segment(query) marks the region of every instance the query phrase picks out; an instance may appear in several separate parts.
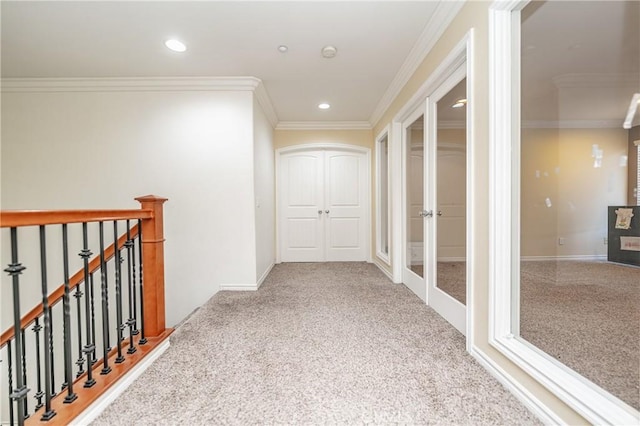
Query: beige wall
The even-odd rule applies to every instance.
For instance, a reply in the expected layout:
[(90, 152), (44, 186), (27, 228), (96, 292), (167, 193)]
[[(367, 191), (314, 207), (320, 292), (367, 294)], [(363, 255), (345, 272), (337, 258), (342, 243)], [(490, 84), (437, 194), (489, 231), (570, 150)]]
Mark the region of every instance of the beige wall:
[[(522, 237), (521, 248), (523, 256), (582, 256), (607, 255), (604, 239), (607, 235), (607, 206), (625, 204), (626, 191), (627, 167), (623, 157), (627, 154), (627, 131), (621, 129), (524, 129), (522, 133), (521, 154), (521, 182), (522, 190), (521, 199)], [(595, 167), (591, 148), (595, 144), (604, 151), (601, 167)], [(563, 238), (564, 245), (559, 245), (558, 238)]]
[[(475, 349), (528, 391), (535, 395), (544, 404), (549, 407), (564, 421), (570, 424), (585, 424), (585, 420), (489, 344), (489, 234), (489, 139), (489, 93), (488, 71), (489, 67), (488, 34), (488, 10), (491, 2), (473, 1), (466, 4), (378, 122), (374, 124), (374, 134), (378, 134), (394, 117), (470, 29), (475, 28), (475, 56), (473, 62), (473, 88), (471, 98), (474, 105), (471, 120), (473, 124), (472, 132), (473, 138), (473, 174), (469, 190), (474, 192), (474, 204), (470, 207), (474, 213), (473, 226), (469, 231), (474, 233), (473, 260), (475, 268), (473, 275), (473, 316), (474, 328), (472, 337)], [(396, 140), (390, 140), (391, 144), (401, 143)], [(399, 173), (396, 169), (390, 173)]]

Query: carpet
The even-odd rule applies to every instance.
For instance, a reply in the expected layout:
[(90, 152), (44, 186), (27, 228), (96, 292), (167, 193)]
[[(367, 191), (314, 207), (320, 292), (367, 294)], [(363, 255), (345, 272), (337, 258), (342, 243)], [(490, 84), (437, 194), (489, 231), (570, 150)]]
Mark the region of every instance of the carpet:
[(392, 284), (374, 265), (363, 263), (292, 263), (276, 265), (258, 292), (219, 292), (176, 330), (171, 339), (171, 346), (144, 374), (95, 420), (96, 425), (167, 424), (387, 424), (392, 423), (438, 425), (527, 425), (541, 423), (466, 352), (464, 337), (405, 287)]

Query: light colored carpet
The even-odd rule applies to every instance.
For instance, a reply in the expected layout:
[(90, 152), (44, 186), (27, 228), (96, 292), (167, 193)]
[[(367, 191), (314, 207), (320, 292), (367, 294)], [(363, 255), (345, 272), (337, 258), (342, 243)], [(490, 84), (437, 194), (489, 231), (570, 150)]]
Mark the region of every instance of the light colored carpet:
[(219, 292), (175, 332), (169, 350), (155, 363), (94, 422), (98, 425), (151, 424), (389, 424), (504, 425), (539, 424), (538, 420), (466, 353), (463, 336), (402, 285), (394, 285), (373, 265), (362, 263), (303, 264), (277, 264), (258, 292)]
[(521, 268), (521, 334), (525, 339), (613, 394), (635, 408), (640, 410), (640, 268), (603, 262), (555, 261), (523, 262)]

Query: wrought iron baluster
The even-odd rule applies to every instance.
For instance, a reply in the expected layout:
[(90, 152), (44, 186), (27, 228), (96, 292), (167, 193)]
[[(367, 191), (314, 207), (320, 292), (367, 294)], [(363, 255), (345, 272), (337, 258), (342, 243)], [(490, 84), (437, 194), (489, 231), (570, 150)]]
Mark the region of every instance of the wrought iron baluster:
[(95, 317), (95, 313), (94, 282), (94, 274), (92, 271), (90, 274), (90, 293), (91, 315), (91, 329), (93, 340), (93, 350), (91, 356), (91, 365), (95, 364), (97, 361), (96, 353), (97, 347), (96, 334)]
[(23, 379), (24, 378), (22, 370), (24, 367), (21, 363), (23, 357), (21, 352), (23, 347), (22, 342), (19, 284), (19, 275), (27, 268), (18, 262), (18, 250), (17, 227), (10, 228), (11, 246), (11, 262), (5, 270), (12, 279), (14, 327), (16, 377), (16, 387), (14, 390), (10, 385), (10, 400), (17, 402), (17, 409), (18, 425), (24, 425), (24, 407), (26, 404), (26, 397), (29, 391)]
[(145, 336), (144, 325), (144, 305), (143, 268), (142, 245), (142, 221), (138, 218), (138, 244), (139, 248), (138, 252), (139, 258), (139, 273), (140, 305), (141, 327), (141, 337), (139, 343), (141, 345), (147, 344), (147, 340)]
[[(7, 341), (7, 357), (8, 363), (7, 367), (8, 375), (8, 389), (10, 393), (9, 398), (9, 418), (10, 416), (9, 424), (12, 425), (14, 424), (14, 398), (12, 393), (13, 385), (13, 378), (12, 359), (12, 355), (11, 344), (12, 340)], [(24, 421), (23, 419), (22, 423), (23, 425)]]
[(49, 353), (51, 369), (51, 397), (57, 396), (55, 381), (55, 370), (53, 338), (53, 307), (49, 305), (49, 315), (50, 331), (48, 335), (49, 337)]
[(77, 332), (78, 337), (77, 342), (78, 349), (77, 350), (78, 354), (78, 358), (75, 363), (78, 367), (78, 370), (76, 374), (76, 378), (80, 377), (84, 372), (84, 361), (82, 345), (82, 328), (81, 299), (83, 295), (80, 289), (80, 285), (78, 283), (75, 288), (74, 298), (76, 299), (76, 310)]
[(63, 308), (63, 326), (64, 358), (65, 382), (67, 390), (67, 395), (64, 400), (64, 403), (70, 403), (77, 399), (77, 395), (73, 391), (73, 379), (72, 362), (71, 341), (70, 318), (71, 314), (70, 309), (70, 299), (69, 295), (70, 291), (69, 274), (68, 238), (67, 224), (62, 225), (63, 247), (63, 261), (64, 283)]
[(124, 245), (127, 252), (127, 277), (128, 291), (129, 317), (126, 324), (129, 326), (129, 347), (126, 353), (131, 354), (135, 353), (137, 349), (134, 345), (134, 331), (135, 321), (134, 317), (135, 301), (135, 283), (132, 279), (132, 252), (134, 243), (131, 239), (130, 224), (130, 220), (126, 220), (126, 232), (127, 238)]
[(83, 232), (83, 248), (80, 252), (79, 256), (83, 259), (83, 264), (85, 291), (85, 324), (86, 344), (82, 350), (86, 357), (87, 367), (87, 377), (83, 386), (86, 388), (92, 387), (96, 383), (92, 376), (92, 368), (91, 355), (95, 349), (95, 342), (93, 341), (95, 334), (92, 334), (92, 329), (91, 325), (93, 312), (91, 298), (92, 294), (91, 289), (91, 283), (89, 269), (89, 259), (92, 254), (88, 247), (88, 237), (87, 222), (82, 222)]
[(111, 368), (108, 362), (108, 353), (110, 349), (109, 336), (109, 323), (108, 300), (108, 295), (107, 266), (105, 261), (104, 248), (104, 223), (100, 220), (99, 225), (100, 253), (100, 267), (101, 289), (102, 313), (103, 350), (103, 367), (100, 374), (105, 375), (111, 372)]
[[(26, 385), (27, 381), (27, 374), (26, 351), (26, 344), (25, 329), (22, 329), (22, 354), (23, 376), (23, 381)], [(28, 403), (28, 398), (25, 398), (24, 405), (24, 416), (26, 420), (29, 416)]]
[(123, 323), (122, 314), (122, 305), (121, 282), (121, 263), (120, 250), (118, 246), (118, 230), (117, 221), (114, 220), (113, 224), (114, 236), (114, 250), (115, 272), (116, 305), (117, 339), (117, 355), (115, 363), (121, 363), (125, 361), (122, 351), (123, 330), (125, 326)]
[(52, 350), (51, 310), (48, 303), (47, 273), (46, 258), (46, 245), (45, 226), (40, 225), (40, 251), (41, 273), (42, 302), (44, 317), (44, 365), (45, 387), (45, 411), (41, 418), (43, 421), (49, 420), (57, 414), (51, 407), (53, 375)]
[[(137, 295), (136, 280), (137, 276), (136, 271), (137, 271), (136, 252), (135, 242), (131, 239), (131, 245), (132, 251), (131, 255), (132, 265), (132, 271), (133, 293), (133, 307), (134, 311), (133, 320), (134, 327), (133, 332), (134, 336), (139, 334), (138, 323), (138, 312)], [(140, 229), (138, 229), (138, 239), (140, 235)]]
[(44, 393), (42, 390), (42, 379), (40, 349), (40, 331), (43, 329), (39, 322), (39, 318), (36, 317), (34, 326), (32, 330), (35, 334), (36, 361), (36, 367), (37, 391), (34, 397), (36, 399), (37, 403), (35, 407), (36, 411), (43, 406), (42, 400)]

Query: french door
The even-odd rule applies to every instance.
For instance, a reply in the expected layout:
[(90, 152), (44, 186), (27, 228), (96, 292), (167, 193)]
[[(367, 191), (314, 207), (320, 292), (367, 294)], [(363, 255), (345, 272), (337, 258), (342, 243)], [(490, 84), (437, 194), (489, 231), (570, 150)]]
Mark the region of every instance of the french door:
[(368, 246), (368, 157), (365, 153), (336, 149), (315, 149), (280, 154), (278, 169), (279, 219), (279, 241), (280, 261), (285, 262), (362, 261), (367, 260)]
[(429, 95), (425, 103), (418, 107), (403, 123), (403, 167), (404, 221), (403, 232), (404, 250), (403, 283), (462, 333), (466, 335), (467, 256), (466, 157), (466, 68), (464, 63), (457, 70)]

